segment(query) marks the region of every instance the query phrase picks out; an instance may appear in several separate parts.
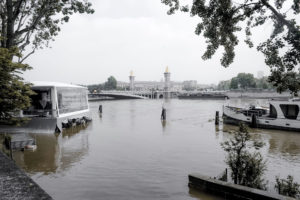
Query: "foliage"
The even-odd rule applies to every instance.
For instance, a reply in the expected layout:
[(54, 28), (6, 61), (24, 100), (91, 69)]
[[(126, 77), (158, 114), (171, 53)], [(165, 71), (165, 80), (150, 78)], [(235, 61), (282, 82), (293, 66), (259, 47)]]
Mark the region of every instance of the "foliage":
[(230, 88), (231, 81), (229, 80), (225, 80), (227, 81), (220, 81), (217, 87), (218, 90), (229, 90)]
[[(27, 57), (34, 53), (36, 49), (40, 48), (47, 47), (50, 41), (53, 40), (60, 30), (59, 25), (63, 23), (68, 22), (70, 15), (77, 12), (82, 13), (92, 13), (95, 11), (91, 8), (91, 4), (86, 0), (64, 0), (60, 1), (56, 0), (7, 0), (3, 1), (0, 1), (0, 86), (1, 90), (0, 97), (0, 123), (20, 123), (21, 121), (13, 117), (13, 113), (23, 109), (30, 105), (30, 100), (29, 96), (33, 94), (28, 83), (24, 83), (20, 74), (25, 71), (32, 68), (25, 64), (21, 64)], [(29, 44), (32, 46), (32, 51), (25, 56), (21, 54)], [(17, 58), (18, 62), (15, 62)]]
[(267, 77), (263, 77), (259, 79), (256, 79), (256, 86), (257, 88), (268, 89), (272, 89), (273, 87), (270, 83), (269, 81), (268, 83), (268, 79)]
[(95, 84), (91, 85), (88, 85), (87, 87), (90, 93), (94, 93), (94, 92), (98, 93), (102, 90), (104, 89), (104, 84)]
[(263, 77), (259, 79), (254, 78), (253, 74), (247, 73), (239, 73), (235, 78), (234, 76), (231, 80), (221, 81), (218, 85), (218, 89), (224, 89), (222, 90), (231, 89), (236, 89), (240, 88), (245, 89), (250, 88), (267, 89), (271, 89), (273, 88), (271, 84), (268, 81), (266, 77)]
[(37, 48), (48, 47), (49, 41), (53, 40), (60, 30), (59, 25), (69, 21), (70, 14), (78, 13), (92, 13), (95, 11), (91, 8), (91, 4), (86, 0), (65, 0), (61, 1), (55, 0), (6, 0), (4, 1), (0, 1), (0, 35), (2, 39), (0, 43), (0, 47), (5, 48), (10, 48), (14, 46), (19, 48), (20, 52), (24, 51), (26, 46), (30, 44), (32, 45), (32, 50), (26, 57), (19, 57), (21, 62), (34, 52)]
[(278, 192), (279, 194), (296, 198), (298, 197), (299, 199), (300, 195), (300, 184), (294, 182), (293, 178), (290, 174), (289, 176), (288, 174), (287, 179), (279, 179), (279, 177), (276, 177), (276, 181), (275, 188)]
[(237, 76), (238, 82), (240, 85), (240, 87), (244, 89), (249, 88), (255, 88), (256, 86), (255, 78), (254, 78), (253, 74), (247, 73), (239, 73)]
[(14, 56), (20, 57), (21, 55), (16, 48), (9, 48), (11, 49), (4, 48), (0, 48), (0, 85), (1, 89), (0, 96), (0, 123), (8, 123), (17, 124), (21, 121), (13, 116), (13, 113), (26, 108), (30, 106), (30, 100), (29, 96), (33, 94), (30, 88), (31, 85), (23, 82), (23, 78), (19, 75), (26, 70), (31, 69), (28, 65), (15, 62), (10, 59)]
[(220, 177), (217, 179), (225, 182), (229, 181), (228, 180), (227, 175), (227, 167), (222, 173)]
[(202, 35), (206, 38), (207, 48), (202, 58), (209, 59), (213, 56), (219, 47), (224, 47), (224, 52), (221, 61), (222, 66), (227, 67), (233, 63), (235, 55), (235, 47), (240, 43), (236, 34), (244, 29), (246, 37), (245, 42), (251, 49), (254, 45), (251, 38), (253, 28), (266, 24), (273, 24), (272, 32), (268, 39), (257, 46), (257, 50), (261, 52), (265, 57), (265, 62), (270, 68), (271, 74), (269, 78), (279, 92), (286, 90), (296, 93), (300, 90), (300, 76), (297, 67), (300, 61), (300, 27), (295, 19), (300, 12), (300, 0), (291, 1), (283, 0), (274, 1), (268, 0), (243, 0), (239, 1), (225, 0), (194, 0), (191, 6), (180, 6), (180, 0), (162, 0), (160, 1), (170, 7), (168, 14), (173, 14), (177, 9), (185, 12), (189, 12), (192, 17), (199, 17), (200, 21), (196, 28), (195, 33), (198, 35)]
[(262, 177), (266, 169), (266, 164), (262, 157), (260, 153), (256, 151), (252, 153), (248, 150), (256, 149), (254, 150), (259, 150), (264, 144), (258, 141), (252, 140), (245, 124), (240, 124), (239, 131), (235, 133), (233, 138), (228, 141), (221, 143), (222, 148), (227, 152), (226, 163), (230, 167), (231, 171), (231, 176), (235, 184), (237, 184), (259, 189), (263, 189), (266, 190), (266, 183)]
[(238, 89), (239, 85), (239, 82), (237, 77), (235, 77), (231, 79), (230, 84), (230, 89)]
[(113, 90), (117, 88), (117, 80), (112, 76), (110, 76), (104, 84), (104, 89), (109, 90)]

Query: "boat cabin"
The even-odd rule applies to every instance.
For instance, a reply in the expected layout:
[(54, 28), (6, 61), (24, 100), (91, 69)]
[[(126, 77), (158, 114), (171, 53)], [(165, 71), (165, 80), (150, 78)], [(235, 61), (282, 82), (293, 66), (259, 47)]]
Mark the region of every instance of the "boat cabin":
[(300, 103), (300, 99), (292, 99), (289, 101), (282, 101), (274, 100), (270, 101), (270, 106), (269, 113), (268, 117), (273, 118), (283, 118), (295, 120), (300, 120), (299, 111)]
[(65, 117), (71, 115), (78, 114), (81, 112), (86, 112), (89, 108), (88, 104), (87, 91), (86, 87), (68, 84), (48, 82), (33, 82), (32, 90), (36, 93), (30, 97), (32, 101), (31, 106), (27, 109), (23, 111), (23, 116), (28, 117), (54, 117), (56, 118), (61, 117)]

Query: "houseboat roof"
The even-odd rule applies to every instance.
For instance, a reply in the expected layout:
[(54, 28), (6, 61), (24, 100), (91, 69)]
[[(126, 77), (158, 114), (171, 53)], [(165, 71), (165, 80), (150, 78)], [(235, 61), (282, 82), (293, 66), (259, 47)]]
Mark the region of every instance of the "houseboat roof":
[(80, 88), (85, 88), (87, 87), (77, 85), (69, 84), (65, 83), (55, 82), (39, 81), (34, 81), (30, 82), (33, 84), (33, 87), (65, 87)]

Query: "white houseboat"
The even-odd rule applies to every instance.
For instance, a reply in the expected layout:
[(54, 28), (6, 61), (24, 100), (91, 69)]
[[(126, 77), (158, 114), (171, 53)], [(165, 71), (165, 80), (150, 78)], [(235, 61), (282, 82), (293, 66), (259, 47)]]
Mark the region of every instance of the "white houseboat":
[(89, 107), (87, 94), (88, 94), (86, 87), (68, 84), (51, 82), (33, 82), (32, 90), (37, 94), (31, 96), (31, 107), (25, 110), (21, 111), (19, 117), (24, 117), (30, 119), (25, 123), (18, 127), (0, 125), (0, 132), (19, 132), (42, 133), (51, 133), (58, 132), (62, 131), (62, 124), (67, 121), (85, 118), (83, 119), (89, 118)]
[(241, 122), (247, 123), (253, 127), (261, 128), (276, 129), (296, 131), (300, 131), (300, 116), (299, 111), (300, 103), (300, 99), (292, 99), (288, 100), (269, 100), (269, 108), (264, 108), (260, 107), (250, 106), (250, 108), (246, 109), (228, 106), (223, 106), (223, 113), (224, 123), (233, 124), (237, 124)]

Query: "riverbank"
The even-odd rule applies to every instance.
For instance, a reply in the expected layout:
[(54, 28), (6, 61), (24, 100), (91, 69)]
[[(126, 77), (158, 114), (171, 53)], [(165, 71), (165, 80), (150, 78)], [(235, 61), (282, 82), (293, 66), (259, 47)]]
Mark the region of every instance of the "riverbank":
[(271, 200), (294, 200), (296, 199), (277, 194), (273, 194), (269, 192), (262, 190), (260, 190), (230, 183), (211, 178), (195, 173), (189, 175), (189, 187), (203, 191), (209, 192), (217, 195), (224, 198), (224, 199), (239, 200), (254, 200), (258, 199)]
[(47, 194), (42, 188), (29, 177), (25, 173), (24, 171), (17, 167), (14, 161), (9, 158), (0, 151), (0, 188), (0, 198), (4, 200), (16, 199), (29, 200), (33, 199), (46, 200), (52, 200), (52, 197)]
[(276, 93), (278, 92), (270, 90), (254, 89), (250, 89), (246, 90), (231, 90), (224, 93), (230, 98), (236, 98), (255, 99), (265, 99), (280, 98), (287, 99), (292, 97), (290, 93), (288, 92)]

